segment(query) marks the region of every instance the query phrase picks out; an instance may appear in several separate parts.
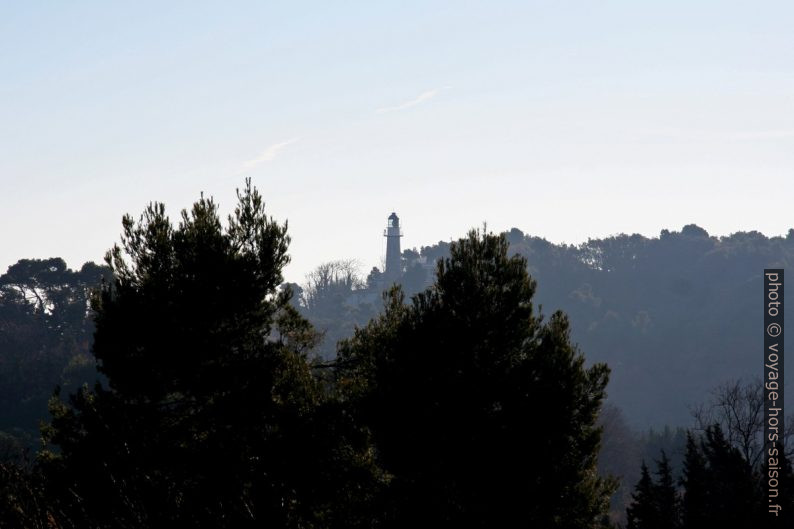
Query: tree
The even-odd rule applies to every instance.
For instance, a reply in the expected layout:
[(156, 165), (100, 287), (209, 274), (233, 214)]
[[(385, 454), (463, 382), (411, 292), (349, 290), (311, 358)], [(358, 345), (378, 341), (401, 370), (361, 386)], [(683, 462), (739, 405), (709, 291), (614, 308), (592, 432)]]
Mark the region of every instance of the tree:
[(54, 527), (64, 527), (63, 523), (59, 526), (54, 524), (55, 518), (58, 514), (58, 504), (49, 501), (43, 491), (42, 478), (38, 473), (31, 473), (24, 467), (18, 464), (0, 462), (0, 527), (7, 528), (44, 529), (50, 529)]
[(692, 411), (697, 427), (702, 431), (715, 424), (719, 424), (721, 429), (727, 437), (728, 442), (739, 449), (746, 461), (754, 467), (759, 463), (762, 455), (762, 448), (764, 398), (762, 381), (757, 379), (747, 383), (737, 378), (718, 386), (711, 390), (711, 397), (708, 403), (695, 407)]
[(654, 488), (659, 517), (659, 524), (656, 526), (660, 529), (674, 529), (680, 526), (680, 512), (678, 496), (669, 460), (664, 451), (661, 451), (661, 458), (657, 463), (657, 481)]
[(406, 303), (399, 286), (386, 293), (384, 313), (340, 346), (338, 382), (358, 410), (359, 418), (371, 428), (382, 466), (391, 477), (387, 497), (387, 526), (480, 527), (596, 527), (606, 513), (614, 483), (597, 477), (595, 464), (601, 435), (596, 423), (608, 378), (608, 368), (601, 363), (585, 369), (583, 356), (570, 340), (568, 319), (561, 311), (554, 314), (545, 322), (533, 312), (532, 298), (537, 284), (528, 276), (525, 258), (509, 257), (506, 237), (474, 231), (451, 246), (451, 257), (438, 261), (435, 284)]
[(710, 518), (710, 514), (708, 510), (708, 502), (709, 478), (706, 460), (692, 433), (688, 431), (683, 473), (679, 483), (684, 489), (681, 506), (683, 527), (689, 528), (706, 527)]
[(366, 284), (358, 274), (358, 264), (353, 260), (338, 260), (321, 264), (306, 276), (305, 282), (299, 289), (300, 311), (322, 335), (322, 339), (316, 348), (316, 352), (322, 359), (331, 360), (336, 354), (336, 346), (337, 342), (350, 336), (357, 325), (363, 325), (376, 313), (373, 304), (365, 301), (364, 291)]
[(602, 429), (601, 446), (598, 459), (598, 469), (599, 475), (611, 475), (620, 479), (619, 486), (611, 499), (610, 516), (613, 521), (625, 527), (625, 520), (626, 506), (630, 503), (632, 487), (640, 478), (639, 468), (642, 458), (640, 454), (640, 443), (626, 423), (619, 407), (607, 403), (603, 406), (599, 417), (598, 424)]
[(731, 445), (718, 424), (707, 427), (699, 442), (692, 433), (688, 435), (683, 475), (680, 483), (684, 488), (682, 503), (682, 515), (683, 527), (687, 529), (706, 526), (717, 527), (759, 527), (765, 518), (761, 508), (762, 501), (757, 484), (757, 477), (739, 449)]
[[(756, 232), (738, 233), (723, 237), (709, 236), (697, 226), (688, 226), (680, 231), (664, 230), (659, 237), (646, 237), (636, 234), (589, 240), (579, 245), (554, 244), (514, 229), (507, 233), (511, 251), (527, 257), (531, 275), (539, 282), (534, 303), (564, 310), (573, 323), (572, 337), (587, 353), (589, 362), (605, 362), (612, 368), (608, 400), (622, 409), (629, 424), (638, 431), (660, 424), (686, 424), (690, 419), (687, 405), (704, 400), (710, 387), (756, 371), (754, 357), (745, 353), (757, 343), (756, 325), (746, 315), (755, 310), (753, 293), (760, 289), (762, 276), (757, 270), (785, 267), (794, 261), (794, 237), (766, 237)], [(421, 255), (431, 261), (449, 252), (447, 243), (421, 248)], [(674, 468), (677, 454), (667, 451)], [(646, 460), (659, 455), (656, 449)]]
[(680, 515), (679, 502), (670, 464), (666, 454), (662, 451), (660, 460), (656, 461), (657, 468), (656, 472), (657, 480), (653, 480), (644, 461), (641, 466), (641, 476), (632, 495), (632, 503), (627, 509), (627, 517), (628, 529), (675, 529), (680, 527)]
[[(751, 380), (734, 379), (719, 385), (711, 390), (709, 402), (695, 407), (692, 411), (698, 430), (705, 432), (708, 427), (718, 424), (730, 444), (737, 449), (755, 471), (763, 463), (764, 407), (764, 395), (763, 382), (759, 377)], [(783, 421), (786, 427), (782, 437), (787, 457), (794, 455), (794, 447), (788, 441), (794, 434), (794, 419)]]
[(91, 289), (110, 273), (107, 268), (90, 263), (75, 271), (68, 269), (62, 258), (46, 259), (23, 259), (8, 268), (7, 272), (0, 276), (0, 429), (11, 434), (30, 448), (38, 436), (38, 423), (47, 417), (47, 403), (54, 386), (59, 385), (73, 389), (85, 382), (92, 382), (98, 377), (89, 353), (89, 347), (93, 326), (88, 314), (88, 302)]
[(339, 260), (324, 263), (320, 265), (307, 275), (301, 294), (301, 304), (310, 312), (326, 317), (336, 309), (352, 294), (354, 290), (363, 288), (365, 283), (359, 276), (357, 263), (353, 260)]
[(72, 499), (69, 516), (80, 525), (94, 527), (190, 526), (195, 527), (302, 527), (356, 525), (356, 519), (346, 519), (353, 503), (366, 496), (369, 458), (364, 433), (344, 417), (343, 410), (314, 377), (306, 355), (317, 340), (317, 334), (290, 303), (291, 289), (278, 289), (287, 262), (288, 228), (266, 215), (262, 198), (249, 181), (238, 195), (239, 203), (224, 229), (212, 199), (200, 198), (174, 227), (161, 204), (150, 204), (138, 222), (125, 215), (121, 244), (113, 247), (106, 259), (115, 276), (94, 298), (96, 329), (93, 352), (109, 384), (73, 394), (68, 405), (55, 398), (52, 402), (53, 421), (43, 434), (56, 449), (41, 457), (54, 495), (62, 491)]
[(647, 466), (643, 460), (641, 467), (641, 476), (632, 495), (632, 503), (627, 510), (627, 524), (628, 529), (649, 529), (655, 526), (659, 516), (657, 506), (654, 495), (654, 484)]
[(718, 424), (706, 429), (704, 437), (701, 442), (701, 449), (707, 462), (708, 474), (707, 510), (711, 524), (717, 527), (752, 527), (761, 517), (763, 512), (759, 510), (759, 502), (755, 481), (750, 464), (743, 457), (740, 451), (731, 445)]

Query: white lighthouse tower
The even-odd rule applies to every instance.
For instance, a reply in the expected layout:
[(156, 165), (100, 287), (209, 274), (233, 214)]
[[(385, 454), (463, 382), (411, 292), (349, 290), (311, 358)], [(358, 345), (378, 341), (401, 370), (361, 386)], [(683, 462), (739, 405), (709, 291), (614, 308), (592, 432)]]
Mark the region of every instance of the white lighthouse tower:
[(383, 231), (387, 241), (385, 270), (384, 276), (388, 283), (398, 281), (401, 275), (401, 253), (400, 240), (402, 233), (399, 222), (399, 218), (394, 211), (388, 218), (386, 229)]

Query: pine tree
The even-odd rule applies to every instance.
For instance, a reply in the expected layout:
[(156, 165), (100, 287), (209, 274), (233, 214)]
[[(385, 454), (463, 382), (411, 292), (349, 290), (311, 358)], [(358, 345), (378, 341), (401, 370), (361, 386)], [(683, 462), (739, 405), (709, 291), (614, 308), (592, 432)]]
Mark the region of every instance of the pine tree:
[(675, 529), (680, 527), (680, 511), (679, 502), (670, 464), (665, 452), (661, 450), (661, 459), (657, 461), (656, 480), (652, 479), (649, 470), (643, 460), (641, 468), (641, 477), (632, 496), (632, 503), (627, 509), (627, 517), (628, 529)]
[(761, 518), (761, 513), (754, 479), (750, 465), (742, 456), (740, 452), (727, 441), (721, 428), (716, 424), (706, 429), (704, 438), (701, 442), (701, 448), (707, 462), (707, 500), (706, 513), (710, 523), (717, 527), (727, 527), (748, 528), (756, 526)]
[(661, 458), (657, 463), (657, 480), (654, 486), (654, 494), (658, 512), (658, 523), (657, 527), (660, 529), (677, 529), (680, 525), (680, 513), (679, 502), (671, 467), (666, 453), (662, 450)]
[(684, 529), (692, 529), (706, 526), (748, 528), (762, 526), (764, 517), (761, 508), (756, 479), (749, 464), (738, 450), (730, 444), (724, 435), (720, 426), (715, 424), (706, 428), (703, 436), (698, 443), (692, 434), (688, 434), (683, 476), (680, 482), (684, 489), (682, 504), (682, 520)]
[(684, 490), (682, 501), (682, 524), (684, 528), (691, 529), (705, 527), (710, 518), (708, 497), (709, 483), (709, 477), (705, 458), (692, 433), (688, 431), (683, 473), (680, 483)]
[(257, 527), (356, 526), (352, 505), (364, 502), (373, 484), (366, 433), (347, 419), (340, 404), (329, 397), (311, 371), (306, 355), (319, 336), (289, 303), (290, 291), (278, 289), (288, 257), (287, 227), (265, 215), (263, 199), (248, 181), (224, 229), (213, 201), (202, 197), (173, 227), (162, 204), (151, 204), (137, 223), (125, 216), (122, 243), (107, 254), (115, 278), (95, 296), (96, 330), (93, 352), (109, 386), (84, 390), (71, 397), (69, 405), (53, 399), (51, 423), (44, 435), (55, 448), (42, 458), (53, 490), (72, 498), (70, 517), (87, 527)]
[(655, 496), (655, 487), (648, 468), (643, 460), (641, 468), (641, 477), (634, 489), (636, 490), (632, 494), (632, 503), (627, 509), (627, 525), (628, 529), (651, 529), (656, 527), (659, 516), (658, 507)]
[(537, 285), (528, 275), (524, 258), (507, 256), (508, 246), (504, 237), (474, 231), (451, 246), (451, 256), (439, 262), (436, 283), (406, 304), (399, 288), (388, 293), (384, 313), (340, 347), (340, 384), (346, 386), (362, 420), (371, 427), (381, 461), (391, 478), (387, 499), (389, 507), (387, 525), (399, 527), (597, 527), (601, 522), (614, 484), (597, 477), (595, 467), (601, 432), (595, 425), (608, 377), (608, 368), (600, 363), (585, 369), (583, 357), (570, 340), (568, 319), (558, 311), (545, 323), (534, 313), (531, 301)]

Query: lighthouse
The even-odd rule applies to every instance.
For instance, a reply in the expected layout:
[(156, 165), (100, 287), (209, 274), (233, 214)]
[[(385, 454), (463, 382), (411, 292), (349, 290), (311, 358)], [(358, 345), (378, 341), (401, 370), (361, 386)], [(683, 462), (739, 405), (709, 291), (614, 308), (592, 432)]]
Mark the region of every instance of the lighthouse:
[(390, 283), (399, 280), (401, 273), (401, 256), (400, 239), (402, 235), (398, 217), (395, 212), (392, 212), (387, 221), (387, 226), (384, 232), (387, 242), (386, 252), (385, 279)]

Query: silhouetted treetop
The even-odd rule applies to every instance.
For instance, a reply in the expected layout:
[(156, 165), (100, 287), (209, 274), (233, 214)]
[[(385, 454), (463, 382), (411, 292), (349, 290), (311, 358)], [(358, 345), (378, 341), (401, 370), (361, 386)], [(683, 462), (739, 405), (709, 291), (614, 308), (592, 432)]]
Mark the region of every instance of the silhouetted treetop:
[(340, 380), (363, 420), (372, 430), (384, 469), (394, 476), (390, 484), (391, 526), (400, 527), (427, 525), (441, 527), (596, 527), (606, 512), (613, 484), (596, 476), (595, 468), (601, 430), (594, 424), (604, 395), (608, 371), (601, 363), (585, 369), (582, 355), (570, 340), (567, 317), (558, 311), (545, 322), (534, 313), (532, 300), (537, 284), (529, 277), (525, 258), (509, 257), (506, 237), (474, 231), (450, 245), (450, 256), (438, 261), (435, 284), (414, 296), (408, 304), (399, 288), (387, 293), (384, 312), (340, 347)]

